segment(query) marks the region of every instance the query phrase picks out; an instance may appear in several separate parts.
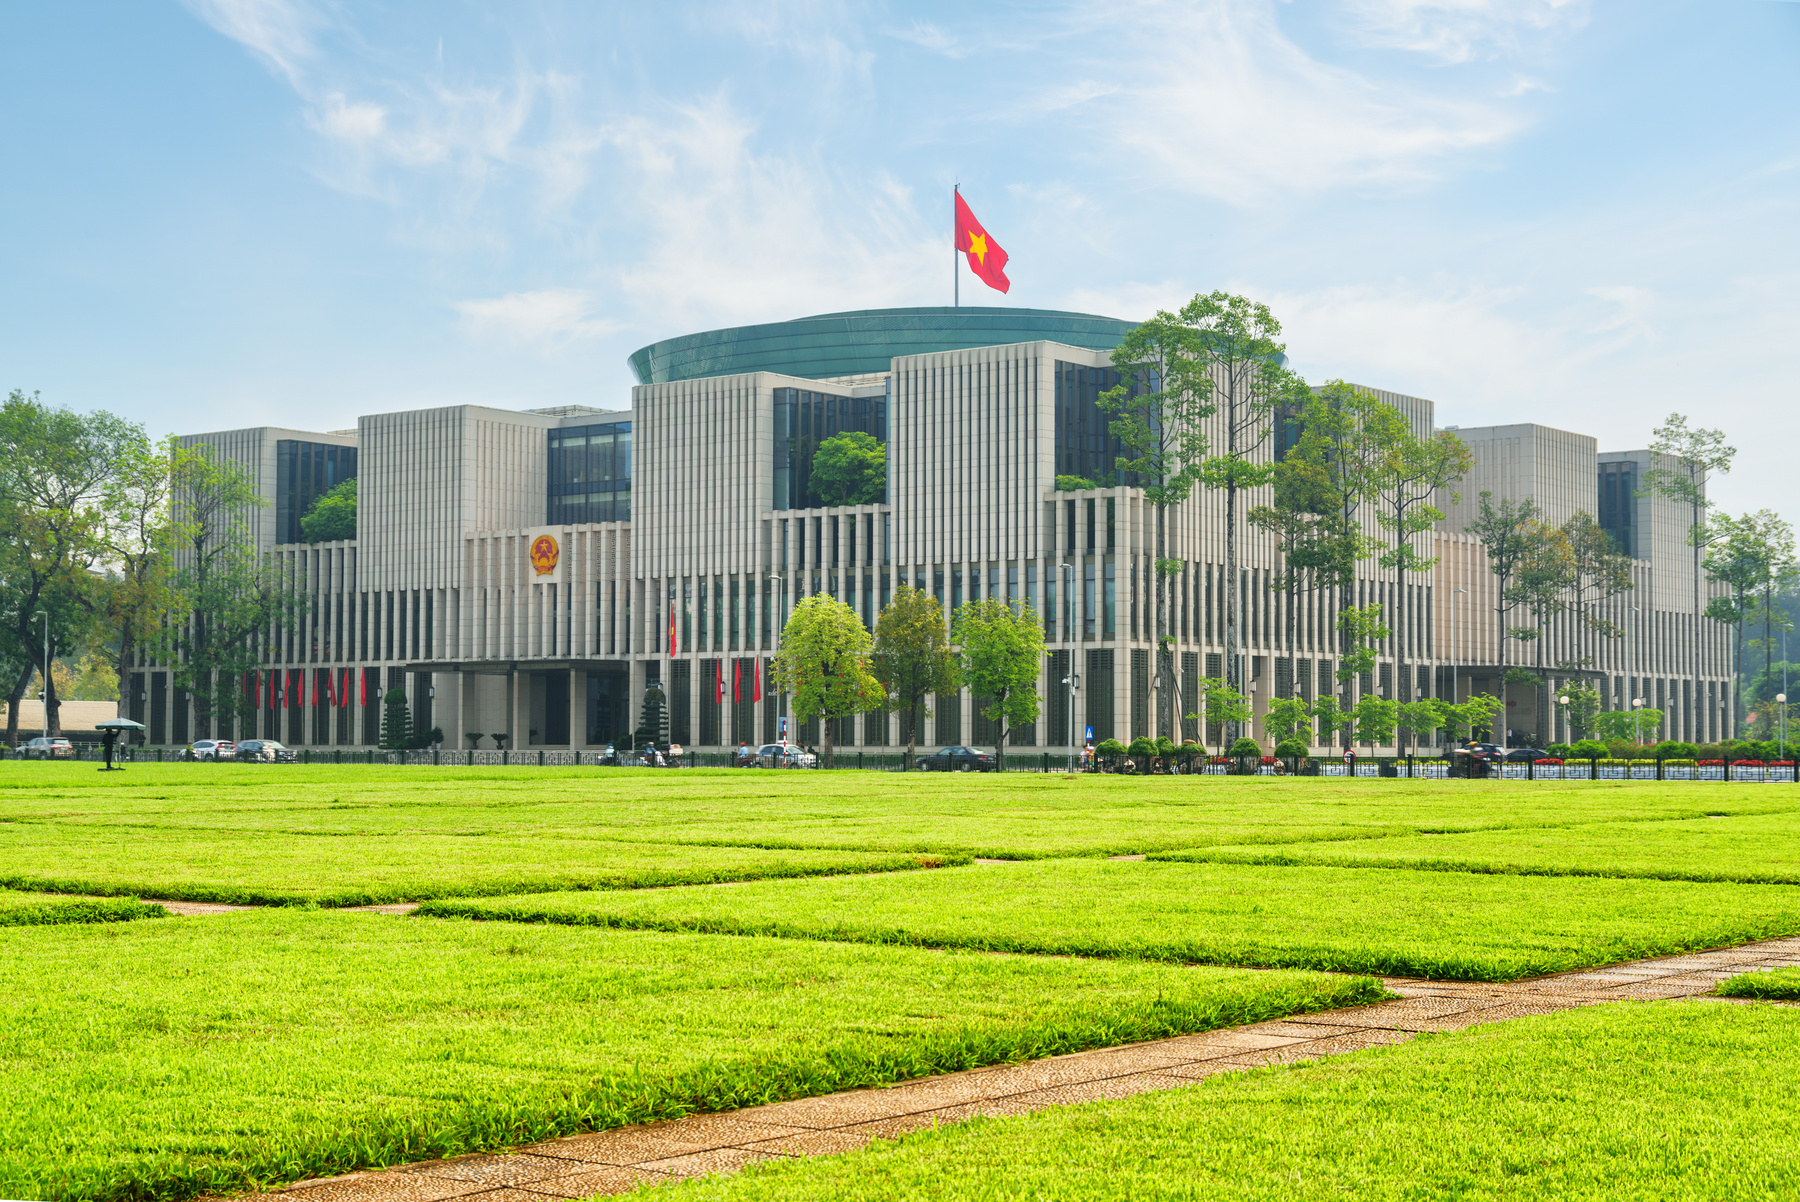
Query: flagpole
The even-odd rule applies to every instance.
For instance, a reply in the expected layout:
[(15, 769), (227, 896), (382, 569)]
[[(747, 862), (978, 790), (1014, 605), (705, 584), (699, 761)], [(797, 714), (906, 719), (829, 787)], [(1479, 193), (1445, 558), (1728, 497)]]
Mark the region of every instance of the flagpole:
[(953, 188), (953, 307), (960, 307), (960, 290), (959, 249), (956, 245), (955, 226), (956, 214), (954, 200), (959, 194), (960, 183), (957, 183)]

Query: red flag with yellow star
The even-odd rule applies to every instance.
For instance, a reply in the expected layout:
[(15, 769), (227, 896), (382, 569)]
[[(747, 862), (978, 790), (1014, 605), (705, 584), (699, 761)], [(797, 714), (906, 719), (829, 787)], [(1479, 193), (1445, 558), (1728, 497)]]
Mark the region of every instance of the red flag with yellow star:
[(957, 191), (955, 198), (955, 248), (966, 255), (970, 270), (987, 285), (1003, 293), (1010, 290), (1010, 282), (1004, 272), (1008, 257), (1007, 253), (993, 241)]

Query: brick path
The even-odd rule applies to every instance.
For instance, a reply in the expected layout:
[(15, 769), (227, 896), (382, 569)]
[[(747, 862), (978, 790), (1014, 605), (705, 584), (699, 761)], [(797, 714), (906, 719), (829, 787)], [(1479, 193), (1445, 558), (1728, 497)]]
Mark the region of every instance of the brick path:
[(1418, 1032), (1439, 1032), (1614, 1000), (1681, 998), (1711, 991), (1719, 980), (1750, 969), (1800, 964), (1800, 938), (1786, 938), (1736, 948), (1645, 961), (1506, 984), (1386, 980), (1398, 1000), (1241, 1027), (921, 1079), (888, 1088), (862, 1090), (558, 1139), (507, 1154), (470, 1156), (288, 1185), (291, 1202), (546, 1202), (628, 1190), (641, 1182), (672, 1180), (736, 1169), (754, 1160), (841, 1152), (913, 1130), (982, 1115), (1013, 1115), (1047, 1107), (1179, 1087), (1220, 1073), (1325, 1056), (1411, 1040)]

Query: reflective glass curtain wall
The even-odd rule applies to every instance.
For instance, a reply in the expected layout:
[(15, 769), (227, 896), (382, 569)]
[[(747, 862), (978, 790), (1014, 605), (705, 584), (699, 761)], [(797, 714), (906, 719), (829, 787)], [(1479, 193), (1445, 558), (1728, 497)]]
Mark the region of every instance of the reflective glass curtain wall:
[(631, 520), (632, 423), (622, 422), (556, 429), (549, 431), (547, 524), (560, 525)]
[(811, 467), (818, 445), (825, 439), (844, 432), (866, 432), (885, 445), (887, 404), (883, 397), (851, 397), (791, 388), (774, 389), (774, 473), (773, 506), (777, 509), (821, 508), (826, 503), (810, 486)]
[(279, 544), (304, 542), (301, 519), (319, 497), (341, 482), (357, 476), (357, 447), (294, 440), (277, 440), (276, 540)]
[(1100, 488), (1132, 483), (1115, 467), (1120, 451), (1118, 441), (1108, 432), (1109, 419), (1098, 407), (1098, 395), (1118, 385), (1120, 376), (1110, 369), (1085, 367), (1058, 360), (1055, 366), (1055, 474), (1077, 476), (1092, 481)]

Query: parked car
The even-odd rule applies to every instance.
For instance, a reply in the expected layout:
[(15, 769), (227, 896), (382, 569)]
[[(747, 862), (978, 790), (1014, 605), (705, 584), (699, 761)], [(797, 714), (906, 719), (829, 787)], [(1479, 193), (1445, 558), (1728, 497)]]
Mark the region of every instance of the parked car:
[(949, 746), (929, 755), (917, 757), (918, 768), (923, 771), (994, 771), (998, 765), (995, 756), (962, 746)]
[(187, 745), (186, 758), (197, 761), (218, 761), (235, 759), (236, 745), (233, 741), (219, 740), (199, 740)]
[(760, 746), (754, 757), (755, 766), (763, 768), (816, 768), (818, 763), (815, 755), (796, 745), (783, 743), (773, 743)]
[(68, 739), (60, 737), (39, 737), (31, 740), (21, 749), (21, 757), (27, 759), (73, 759), (76, 751)]
[(1527, 763), (1551, 757), (1546, 750), (1526, 747), (1527, 748), (1515, 748), (1506, 752), (1504, 758), (1507, 763)]
[(297, 762), (298, 754), (296, 750), (288, 747), (276, 740), (246, 740), (236, 744), (235, 754), (234, 758), (239, 761), (258, 762)]

